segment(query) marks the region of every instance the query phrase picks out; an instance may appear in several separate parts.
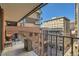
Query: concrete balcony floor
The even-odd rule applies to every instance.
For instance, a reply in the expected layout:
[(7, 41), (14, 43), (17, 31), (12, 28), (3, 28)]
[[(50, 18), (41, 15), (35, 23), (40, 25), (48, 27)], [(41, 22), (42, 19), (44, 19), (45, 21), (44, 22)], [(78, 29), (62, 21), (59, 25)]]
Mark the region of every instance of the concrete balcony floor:
[(16, 45), (15, 42), (12, 47), (8, 47), (4, 49), (1, 55), (2, 56), (37, 56), (34, 52), (34, 51), (27, 52), (24, 48), (24, 43), (21, 41), (17, 42), (16, 41)]

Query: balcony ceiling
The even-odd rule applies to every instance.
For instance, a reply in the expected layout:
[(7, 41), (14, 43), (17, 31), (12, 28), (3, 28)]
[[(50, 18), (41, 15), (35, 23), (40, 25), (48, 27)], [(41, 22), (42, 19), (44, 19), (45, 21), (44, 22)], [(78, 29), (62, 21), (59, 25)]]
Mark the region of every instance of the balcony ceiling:
[(16, 3), (18, 4), (14, 3), (10, 3), (6, 4), (0, 4), (4, 11), (4, 19), (8, 21), (17, 21), (21, 19), (21, 18), (27, 14), (32, 10), (39, 5), (41, 4), (39, 3)]

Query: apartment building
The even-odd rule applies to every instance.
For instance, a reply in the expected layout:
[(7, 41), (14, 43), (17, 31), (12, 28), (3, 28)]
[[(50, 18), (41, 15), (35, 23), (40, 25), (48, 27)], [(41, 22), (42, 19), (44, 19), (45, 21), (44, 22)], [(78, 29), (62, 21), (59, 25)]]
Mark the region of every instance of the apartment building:
[[(48, 29), (43, 29), (43, 31), (48, 31), (48, 34), (57, 35), (70, 36), (70, 20), (65, 17), (56, 17), (54, 18), (50, 19), (52, 20), (46, 21), (44, 22), (41, 27), (43, 28), (47, 28)], [(64, 48), (65, 49), (68, 47), (70, 46), (70, 42), (69, 38), (64, 38)], [(60, 48), (57, 48), (61, 50), (63, 47), (62, 46), (62, 42), (63, 40), (59, 38), (58, 41), (60, 43), (57, 43), (59, 47)], [(56, 39), (53, 38), (52, 40), (54, 41), (52, 42), (56, 43)], [(63, 53), (61, 52), (58, 53), (59, 55), (62, 55), (60, 54), (59, 53)], [(64, 54), (65, 52), (65, 50), (64, 50)], [(55, 52), (54, 55), (56, 54)], [(48, 40), (49, 40), (49, 39), (48, 38)], [(47, 51), (47, 53), (48, 53), (48, 52)], [(54, 45), (55, 45), (55, 44), (54, 44)]]
[(74, 31), (75, 29), (75, 22), (73, 21), (74, 22), (70, 22), (70, 27), (71, 31)]
[[(28, 50), (29, 51), (31, 50), (36, 51), (34, 52), (38, 55), (43, 55), (42, 50), (42, 45), (43, 47), (42, 43), (43, 39), (42, 41), (42, 35), (40, 35), (41, 31), (39, 25), (40, 25), (39, 22), (40, 14), (41, 12), (40, 11), (36, 11), (36, 12), (29, 16), (30, 17), (25, 18), (22, 20), (17, 22), (15, 21), (6, 21), (6, 36), (11, 37), (12, 34), (13, 36), (16, 32), (18, 35), (18, 39), (22, 40), (23, 42), (24, 40), (24, 48)], [(13, 41), (10, 39), (9, 37), (9, 41)], [(28, 44), (27, 45), (27, 43), (28, 43)]]
[(21, 20), (17, 23), (17, 26), (20, 26), (23, 27), (21, 26), (26, 27), (29, 25), (29, 27), (32, 26), (30, 27), (37, 25), (39, 26), (39, 23), (41, 11), (39, 10), (35, 12), (31, 15)]
[(71, 34), (69, 35), (76, 37), (75, 28), (75, 22), (73, 21), (74, 22), (70, 22), (70, 28)]
[(75, 3), (75, 28), (76, 36), (79, 37), (79, 3)]
[(16, 34), (17, 32), (18, 34), (17, 22), (15, 21), (5, 21), (5, 27), (6, 31), (5, 29), (5, 35), (6, 37), (4, 45), (5, 45), (4, 48), (9, 47), (7, 46), (12, 46), (12, 43), (13, 39), (11, 38), (15, 38)]
[[(65, 17), (58, 17), (54, 18), (50, 19), (52, 20), (46, 21), (42, 24), (42, 27), (47, 28), (62, 28), (63, 34), (64, 35), (68, 35), (70, 31), (70, 23), (69, 19), (68, 19)], [(69, 28), (69, 29), (68, 30), (68, 28)]]
[[(22, 20), (17, 23), (17, 27), (19, 27), (28, 28), (24, 30), (21, 30), (25, 32), (21, 32), (19, 29), (19, 33), (21, 33), (21, 35), (19, 35), (20, 38), (25, 39), (24, 42), (25, 48), (29, 47), (28, 48), (28, 51), (32, 50), (35, 51), (36, 54), (39, 55), (43, 55), (42, 50), (42, 40), (43, 42), (42, 38), (41, 34), (40, 36), (41, 30), (39, 26), (39, 25), (40, 11), (38, 11), (34, 13), (28, 17)], [(27, 43), (28, 41), (28, 45)]]
[[(63, 39), (59, 37), (57, 37), (57, 47), (56, 47), (56, 37), (57, 35), (62, 35), (62, 29), (61, 28), (42, 28), (42, 31), (44, 34), (43, 36), (44, 36), (43, 41), (45, 42), (43, 44), (45, 48), (43, 49), (44, 50), (44, 55), (49, 55), (49, 56), (51, 55), (51, 56), (55, 56), (56, 55), (56, 48), (57, 48), (58, 52), (57, 52), (57, 55), (59, 54), (59, 55), (62, 55), (62, 51), (63, 51), (63, 43), (62, 43), (63, 42)], [(56, 35), (56, 36), (53, 36), (53, 35)], [(52, 36), (51, 35), (52, 35)], [(47, 45), (48, 44), (48, 45)]]
[[(1, 17), (0, 18), (3, 18), (3, 14), (2, 16), (3, 13), (2, 12), (4, 9), (4, 19), (0, 21), (2, 22), (1, 25), (2, 23), (1, 27), (4, 29), (3, 30), (3, 32), (1, 29), (2, 33), (0, 33), (2, 36), (0, 38), (2, 38), (2, 42), (0, 39), (0, 49), (2, 49), (2, 47), (5, 48), (5, 45), (3, 45), (7, 42), (5, 41), (9, 41), (10, 43), (13, 43), (11, 42), (10, 41), (12, 41), (12, 37), (16, 32), (18, 35), (18, 39), (19, 37), (22, 41), (22, 39), (25, 40), (24, 43), (25, 44), (24, 47), (26, 48), (28, 44), (28, 51), (32, 49), (34, 49), (37, 54), (39, 55), (42, 53), (39, 51), (40, 47), (39, 47), (41, 43), (40, 43), (39, 39), (40, 41), (39, 37), (40, 37), (38, 33), (40, 33), (39, 22), (39, 20), (41, 12), (40, 11), (36, 11), (38, 10), (44, 6), (46, 4), (37, 4), (39, 3), (35, 4), (34, 3), (32, 4), (0, 4), (0, 5), (2, 8), (0, 8), (0, 13)], [(7, 36), (9, 37), (8, 40), (4, 37)], [(4, 24), (3, 22), (5, 22), (5, 25)], [(4, 26), (6, 27), (2, 27), (2, 26)], [(32, 44), (33, 47), (31, 47)], [(3, 8), (3, 10), (1, 9)], [(6, 35), (5, 33), (6, 31)]]

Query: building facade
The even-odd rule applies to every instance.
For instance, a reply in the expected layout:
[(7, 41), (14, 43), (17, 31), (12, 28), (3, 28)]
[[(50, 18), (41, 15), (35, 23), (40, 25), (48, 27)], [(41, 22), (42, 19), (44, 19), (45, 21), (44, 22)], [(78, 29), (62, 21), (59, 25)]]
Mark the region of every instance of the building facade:
[[(24, 45), (26, 49), (28, 46), (29, 50), (28, 48), (29, 51), (32, 50), (38, 55), (43, 55), (42, 50), (42, 40), (43, 42), (42, 37), (40, 34), (41, 32), (39, 25), (40, 15), (40, 11), (37, 11), (28, 17), (22, 20), (17, 23), (17, 27), (19, 27), (28, 28), (26, 30), (22, 30), (25, 32), (20, 32), (22, 31), (18, 32), (21, 33), (20, 38), (25, 39), (24, 41)], [(28, 41), (28, 45), (27, 43)]]
[(75, 28), (76, 36), (79, 37), (79, 4), (77, 3), (75, 3)]
[[(41, 27), (43, 28), (47, 28), (48, 29), (44, 29), (48, 31), (48, 34), (57, 35), (70, 36), (70, 20), (65, 17), (57, 17), (55, 18), (50, 20), (43, 23)], [(70, 46), (70, 42), (69, 38), (64, 38), (64, 50), (65, 48), (64, 52), (65, 54), (66, 48)], [(58, 42), (60, 43), (57, 43), (58, 44), (58, 48), (57, 49), (62, 50), (63, 47), (62, 46), (63, 39), (60, 39), (59, 37)], [(55, 43), (56, 45), (56, 39), (55, 40), (53, 37), (52, 42), (54, 42), (54, 46), (56, 47)], [(62, 51), (58, 51), (60, 52), (58, 54), (57, 52), (58, 55), (62, 55), (63, 54), (59, 54), (63, 52)], [(56, 49), (52, 49), (53, 51), (56, 50)], [(56, 55), (57, 54), (55, 53), (52, 55)], [(49, 38), (48, 39), (49, 41)], [(47, 53), (48, 53), (48, 52), (47, 51)]]
[[(61, 36), (62, 34), (62, 29), (60, 28), (42, 28), (42, 30), (44, 34), (43, 37), (44, 35), (43, 41), (44, 41), (43, 45), (45, 46), (44, 51), (45, 49), (44, 54), (45, 55), (52, 56), (56, 56), (56, 47), (58, 52), (57, 53), (57, 55), (62, 55), (63, 49), (63, 39), (59, 37), (57, 37), (57, 41), (56, 40), (56, 37), (58, 35)], [(56, 46), (56, 41), (57, 43), (57, 44)], [(55, 37), (54, 35), (56, 35)], [(51, 37), (51, 35), (52, 35), (52, 36)], [(47, 44), (48, 44), (48, 45), (47, 46)]]
[(70, 22), (70, 30), (73, 31), (75, 30), (75, 22), (73, 21), (74, 22)]
[(76, 37), (75, 28), (75, 22), (73, 21), (74, 22), (70, 22), (70, 33), (71, 31), (70, 35), (74, 37)]
[(41, 14), (40, 10), (39, 10), (35, 12), (31, 15), (23, 19), (17, 23), (17, 26), (26, 27), (29, 25), (29, 27), (32, 26), (38, 25), (39, 26), (40, 14)]
[(43, 23), (41, 26), (41, 27), (48, 28), (62, 28), (63, 34), (64, 35), (68, 35), (70, 31), (70, 20), (65, 17), (58, 17), (53, 19), (52, 19)]

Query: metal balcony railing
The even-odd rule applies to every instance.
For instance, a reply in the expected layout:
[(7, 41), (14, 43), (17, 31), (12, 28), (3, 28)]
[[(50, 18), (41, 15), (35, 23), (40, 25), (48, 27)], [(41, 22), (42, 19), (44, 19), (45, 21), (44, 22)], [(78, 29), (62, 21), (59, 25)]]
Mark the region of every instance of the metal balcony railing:
[[(41, 34), (38, 36), (41, 36), (37, 38), (39, 39), (40, 37), (40, 40), (43, 39), (42, 43), (43, 47), (42, 46), (43, 52), (43, 56), (44, 54), (44, 53), (49, 56), (51, 55), (52, 56), (78, 56), (79, 54), (79, 41), (78, 43), (79, 39), (79, 38), (75, 37), (68, 36), (58, 35), (51, 34), (45, 33), (37, 33), (36, 37), (37, 36), (39, 35), (37, 34)], [(34, 32), (23, 32), (27, 34), (28, 33), (30, 34), (31, 33), (34, 35), (36, 33)], [(30, 37), (32, 38), (33, 36)], [(34, 36), (34, 37), (35, 37), (36, 36)], [(33, 39), (34, 39), (35, 38), (33, 38)], [(41, 51), (40, 50), (40, 52), (41, 52)]]
[[(79, 55), (79, 42), (78, 41), (79, 41), (78, 39), (79, 39), (79, 38), (76, 37), (71, 37), (71, 36), (53, 35), (53, 34), (48, 34), (48, 35), (44, 34), (43, 35), (46, 35), (46, 37), (48, 37), (48, 38), (46, 38), (47, 40), (49, 42), (47, 43), (50, 48), (51, 51), (50, 51), (50, 54), (48, 54), (52, 56), (52, 55), (59, 56), (59, 55), (66, 56), (66, 55), (77, 56)], [(60, 41), (62, 42), (60, 43)], [(53, 38), (54, 37), (54, 38)], [(60, 39), (61, 39), (61, 40)], [(55, 50), (54, 50), (55, 49)], [(49, 51), (48, 52), (49, 52)], [(61, 51), (61, 52), (60, 51)], [(55, 52), (55, 53), (54, 52)], [(53, 54), (54, 53), (54, 54)]]
[[(37, 32), (34, 30), (33, 31), (30, 31), (31, 29), (29, 30), (28, 28), (24, 28), (24, 30), (23, 29), (21, 31), (18, 31), (19, 34), (21, 34), (21, 33), (24, 34), (27, 37), (25, 34), (29, 33), (28, 37), (29, 36), (29, 38), (31, 38), (31, 39), (37, 39), (37, 38), (40, 39), (40, 42), (42, 38), (42, 41), (40, 46), (43, 46), (42, 49), (43, 50), (42, 52), (40, 51), (40, 54), (43, 53), (42, 55), (44, 55), (44, 52), (46, 55), (51, 55), (51, 56), (65, 56), (68, 55), (68, 56), (78, 56), (79, 55), (79, 38), (76, 37), (71, 37), (71, 36), (55, 35), (55, 34), (50, 34), (45, 32), (44, 33), (40, 31), (37, 31)], [(31, 36), (31, 32), (33, 35)], [(27, 31), (25, 29), (28, 29)], [(39, 36), (38, 38), (37, 36)], [(36, 37), (36, 38), (34, 38), (34, 37)], [(29, 32), (28, 31), (29, 30)], [(40, 34), (38, 35), (38, 34)], [(21, 27), (20, 27), (21, 28)], [(40, 32), (41, 32), (41, 33)], [(35, 36), (34, 36), (35, 35)], [(34, 36), (34, 37), (33, 37)], [(33, 38), (32, 37), (33, 37)], [(38, 41), (39, 41), (39, 40)]]

